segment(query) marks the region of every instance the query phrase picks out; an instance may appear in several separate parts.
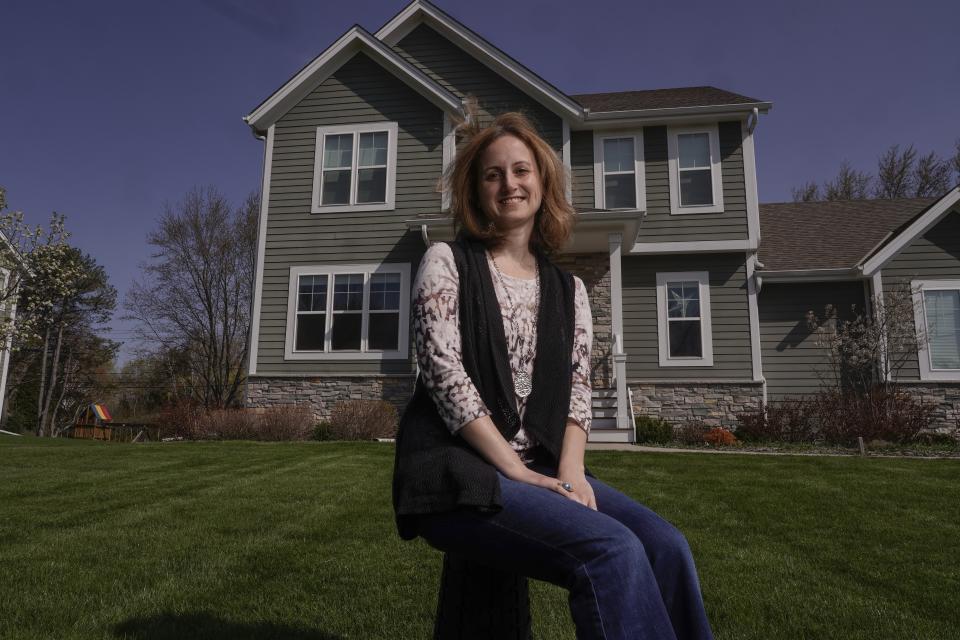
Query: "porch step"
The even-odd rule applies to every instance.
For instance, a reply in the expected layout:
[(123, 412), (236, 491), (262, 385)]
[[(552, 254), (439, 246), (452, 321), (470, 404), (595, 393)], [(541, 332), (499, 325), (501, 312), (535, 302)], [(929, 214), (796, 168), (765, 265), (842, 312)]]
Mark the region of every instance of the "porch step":
[(592, 408), (592, 424), (589, 437), (589, 442), (601, 442), (624, 443), (631, 442), (632, 435), (631, 431), (617, 428), (617, 403), (616, 388), (594, 388), (592, 392), (591, 404)]

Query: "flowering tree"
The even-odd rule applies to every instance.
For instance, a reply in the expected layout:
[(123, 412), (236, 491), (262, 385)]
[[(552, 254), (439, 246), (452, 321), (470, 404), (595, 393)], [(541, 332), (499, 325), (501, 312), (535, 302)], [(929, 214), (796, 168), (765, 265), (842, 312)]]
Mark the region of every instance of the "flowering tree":
[[(0, 229), (3, 233), (4, 245), (0, 251), (0, 267), (4, 276), (0, 299), (4, 309), (17, 312), (4, 313), (0, 322), (0, 339), (13, 345), (5, 406), (19, 413), (22, 422), (34, 427), (38, 435), (57, 435), (72, 419), (77, 407), (85, 405), (103, 377), (96, 375), (110, 365), (117, 347), (115, 343), (99, 336), (100, 326), (109, 320), (116, 303), (116, 291), (108, 282), (106, 272), (94, 259), (68, 244), (63, 215), (54, 214), (48, 229), (25, 225), (21, 211), (0, 214)], [(6, 209), (5, 192), (0, 188), (0, 213)], [(35, 401), (35, 412), (24, 405), (28, 398)]]

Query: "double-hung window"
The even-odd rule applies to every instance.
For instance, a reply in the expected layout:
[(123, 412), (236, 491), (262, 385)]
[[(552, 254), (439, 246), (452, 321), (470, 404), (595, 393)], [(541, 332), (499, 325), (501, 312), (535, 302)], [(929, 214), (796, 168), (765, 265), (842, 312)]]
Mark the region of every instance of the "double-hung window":
[(660, 366), (713, 366), (709, 276), (707, 272), (657, 273), (657, 305)]
[(699, 213), (714, 213), (723, 211), (723, 198), (718, 129), (714, 126), (690, 128), (672, 128), (668, 130), (668, 152), (670, 175), (671, 214)]
[(354, 211), (394, 210), (397, 142), (398, 123), (391, 122), (374, 123), (321, 127), (317, 127), (312, 211), (316, 213)]
[(594, 170), (595, 206), (599, 209), (612, 209), (645, 210), (646, 206), (643, 148), (643, 137), (641, 131), (627, 133), (595, 134), (594, 141)]
[(918, 360), (921, 380), (960, 380), (960, 280), (926, 281), (914, 281), (911, 285), (913, 296), (917, 333), (919, 337)]
[(290, 268), (290, 280), (285, 357), (289, 360), (358, 359), (394, 359), (407, 357), (409, 300), (409, 263), (374, 265), (340, 265)]

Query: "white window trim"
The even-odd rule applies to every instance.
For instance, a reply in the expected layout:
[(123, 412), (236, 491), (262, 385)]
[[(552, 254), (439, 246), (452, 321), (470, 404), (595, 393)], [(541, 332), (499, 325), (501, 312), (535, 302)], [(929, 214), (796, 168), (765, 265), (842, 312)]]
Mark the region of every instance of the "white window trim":
[(601, 134), (594, 131), (594, 181), (595, 205), (596, 209), (606, 209), (603, 156), (603, 141), (607, 139), (626, 138), (633, 138), (634, 144), (636, 187), (636, 208), (615, 209), (619, 211), (646, 211), (646, 192), (644, 146), (642, 129), (636, 130), (605, 131)]
[[(371, 211), (387, 211), (395, 209), (396, 160), (397, 152), (398, 124), (394, 122), (378, 122), (370, 123), (317, 127), (316, 133), (315, 158), (313, 178), (312, 213), (356, 212)], [(350, 196), (352, 202), (356, 197), (356, 190), (359, 134), (386, 130), (388, 137), (386, 189), (386, 202), (378, 203), (321, 205), (323, 146), (325, 136), (349, 133), (353, 134), (353, 146)]]
[[(668, 128), (668, 150), (671, 214), (677, 215), (709, 213), (720, 213), (724, 212), (718, 126), (714, 124), (705, 126)], [(708, 133), (709, 140), (713, 201), (713, 205), (680, 206), (679, 174), (678, 159), (678, 134)]]
[[(695, 366), (700, 367), (713, 366), (712, 332), (710, 298), (709, 272), (704, 271), (697, 272), (662, 272), (656, 274), (656, 289), (659, 353), (659, 363), (661, 367), (672, 367)], [(667, 283), (676, 281), (698, 281), (699, 287), (702, 357), (669, 357), (669, 342), (667, 292)]]
[(915, 327), (919, 338), (918, 351), (918, 362), (921, 381), (960, 381), (960, 369), (933, 369), (931, 355), (926, 343), (927, 329), (925, 299), (923, 294), (924, 290), (960, 290), (960, 280), (915, 280), (910, 283), (914, 309)]
[[(345, 264), (314, 266), (298, 266), (290, 268), (285, 346), (285, 360), (391, 360), (408, 358), (409, 336), (410, 263), (393, 263), (371, 264)], [(357, 351), (330, 351), (332, 307), (333, 303), (333, 286), (328, 286), (326, 317), (325, 351), (295, 351), (295, 338), (299, 276), (349, 274), (362, 273), (364, 277), (361, 337), (361, 349)], [(367, 332), (369, 313), (369, 299), (371, 275), (380, 272), (400, 273), (399, 348), (395, 351), (367, 351)]]

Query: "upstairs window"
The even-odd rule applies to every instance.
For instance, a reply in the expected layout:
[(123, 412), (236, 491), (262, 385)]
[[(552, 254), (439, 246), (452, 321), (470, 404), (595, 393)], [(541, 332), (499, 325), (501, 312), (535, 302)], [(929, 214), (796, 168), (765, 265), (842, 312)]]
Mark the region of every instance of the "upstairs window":
[(668, 135), (668, 147), (671, 189), (671, 210), (672, 214), (723, 212), (723, 206), (719, 145), (717, 127), (670, 129)]
[(913, 293), (917, 333), (919, 337), (918, 361), (921, 380), (960, 380), (960, 281), (914, 281), (911, 286)]
[(392, 210), (394, 206), (396, 159), (397, 124), (390, 122), (326, 127), (318, 127), (317, 133), (313, 201), (313, 213), (357, 211)]
[(595, 193), (595, 206), (600, 209), (612, 209), (645, 210), (645, 188), (642, 132), (634, 132), (627, 134), (595, 135), (594, 155)]
[(291, 268), (285, 356), (288, 360), (352, 359), (387, 359), (407, 357), (409, 274), (409, 264), (386, 264), (382, 265), (335, 265)]
[(657, 273), (657, 300), (660, 366), (712, 366), (713, 362), (708, 273), (703, 272)]

